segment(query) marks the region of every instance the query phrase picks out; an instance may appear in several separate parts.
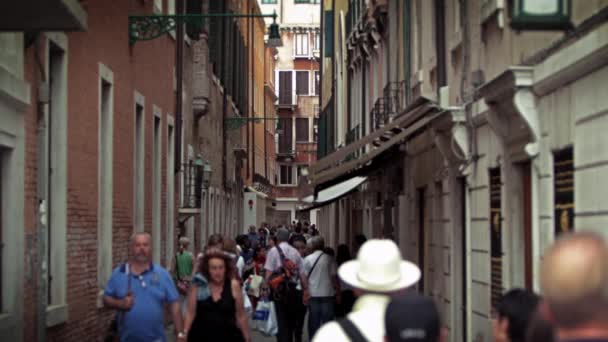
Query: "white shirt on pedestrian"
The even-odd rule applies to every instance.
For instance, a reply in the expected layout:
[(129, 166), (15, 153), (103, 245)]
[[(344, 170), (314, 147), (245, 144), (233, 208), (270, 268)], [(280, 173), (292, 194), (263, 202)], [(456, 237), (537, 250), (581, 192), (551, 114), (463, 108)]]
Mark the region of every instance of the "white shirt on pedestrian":
[[(281, 242), (279, 246), (286, 258), (290, 260), (295, 264), (298, 269), (298, 272), (304, 274), (304, 268), (303, 261), (298, 251), (286, 242)], [(268, 251), (264, 268), (271, 273), (277, 271), (282, 265), (281, 258), (277, 248), (273, 248)], [(293, 279), (294, 282), (298, 279)]]
[(336, 275), (336, 267), (334, 259), (330, 255), (326, 254), (319, 250), (312, 253), (304, 258), (304, 262), (305, 274), (310, 274), (308, 278), (310, 297), (332, 297), (335, 295), (335, 291), (332, 280)]
[[(390, 297), (383, 295), (375, 295), (369, 294), (361, 297), (356, 301), (353, 307), (353, 311), (347, 315), (348, 319), (356, 326), (364, 337), (369, 341), (384, 341), (385, 335), (385, 329), (384, 320), (386, 308), (390, 302)], [(322, 326), (315, 335), (311, 342), (323, 342), (327, 341), (336, 342), (349, 342), (351, 341), (340, 326), (335, 320)]]

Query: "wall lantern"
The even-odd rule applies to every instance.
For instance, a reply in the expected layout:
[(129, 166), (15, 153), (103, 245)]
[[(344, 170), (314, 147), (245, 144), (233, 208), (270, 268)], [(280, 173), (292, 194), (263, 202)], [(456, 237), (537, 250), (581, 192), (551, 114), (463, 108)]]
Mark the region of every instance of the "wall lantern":
[(277, 15), (276, 14), (276, 10), (273, 14), (273, 23), (269, 25), (268, 38), (268, 46), (271, 47), (279, 47), (283, 46), (278, 24), (276, 22)]
[(210, 162), (206, 160), (202, 168), (203, 178), (203, 185), (205, 189), (208, 189), (210, 184), (213, 171)]
[(513, 12), (511, 22), (511, 28), (518, 30), (565, 30), (573, 28), (570, 20), (571, 12), (571, 0), (514, 0), (513, 5)]

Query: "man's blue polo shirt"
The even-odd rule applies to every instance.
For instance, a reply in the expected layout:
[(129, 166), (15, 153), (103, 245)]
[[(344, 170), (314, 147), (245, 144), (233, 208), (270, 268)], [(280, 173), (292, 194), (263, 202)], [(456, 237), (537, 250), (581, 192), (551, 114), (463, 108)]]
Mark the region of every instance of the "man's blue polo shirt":
[(120, 300), (126, 296), (129, 288), (129, 277), (131, 291), (134, 297), (133, 307), (127, 313), (121, 312), (117, 317), (121, 342), (149, 342), (166, 341), (164, 330), (164, 305), (170, 303), (178, 301), (179, 297), (174, 283), (168, 272), (158, 264), (150, 264), (150, 268), (140, 275), (136, 275), (129, 271), (128, 265), (124, 264), (115, 268), (103, 294)]

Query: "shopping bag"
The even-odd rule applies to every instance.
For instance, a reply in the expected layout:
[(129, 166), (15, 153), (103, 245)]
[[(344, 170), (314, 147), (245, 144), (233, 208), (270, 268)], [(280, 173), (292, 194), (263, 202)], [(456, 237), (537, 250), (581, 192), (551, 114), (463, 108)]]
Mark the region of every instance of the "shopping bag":
[(253, 307), (251, 302), (246, 292), (244, 286), (242, 291), (243, 293), (243, 297), (244, 307), (246, 312), (250, 317), (253, 313)]
[(263, 278), (260, 276), (256, 274), (251, 274), (245, 283), (246, 292), (251, 296), (256, 297), (256, 298), (260, 296), (260, 287), (263, 282)]
[(278, 325), (276, 315), (276, 311), (273, 302), (269, 301), (260, 301), (257, 305), (257, 307), (253, 317), (255, 329), (264, 334), (268, 336), (275, 336), (278, 332)]

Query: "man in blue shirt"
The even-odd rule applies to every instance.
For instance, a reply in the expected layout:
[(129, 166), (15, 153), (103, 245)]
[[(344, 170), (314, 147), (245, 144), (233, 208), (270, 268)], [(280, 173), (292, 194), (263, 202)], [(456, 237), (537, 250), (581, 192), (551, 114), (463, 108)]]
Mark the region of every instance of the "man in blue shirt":
[(164, 305), (169, 304), (173, 321), (176, 327), (178, 341), (185, 341), (185, 334), (183, 330), (178, 294), (174, 283), (169, 273), (159, 265), (151, 263), (151, 236), (147, 233), (137, 233), (132, 236), (130, 244), (130, 257), (128, 263), (121, 265), (114, 270), (105, 289), (103, 301), (105, 306), (119, 311), (117, 324), (121, 342), (166, 342), (166, 337), (164, 331)]

